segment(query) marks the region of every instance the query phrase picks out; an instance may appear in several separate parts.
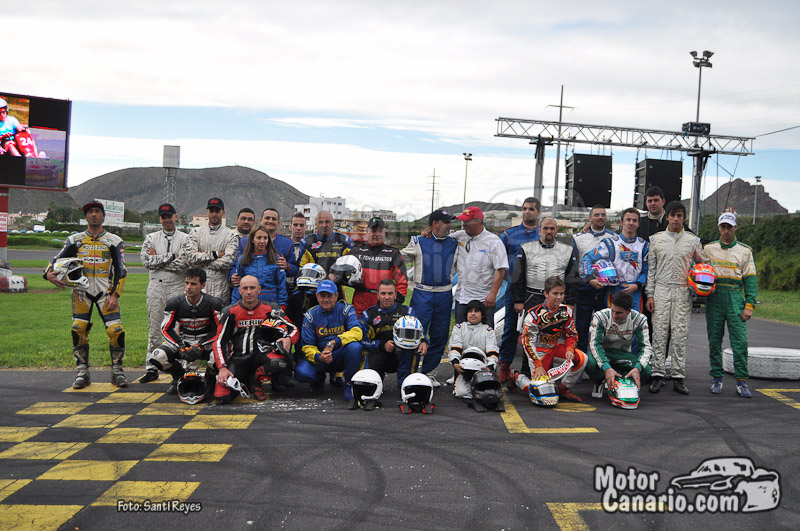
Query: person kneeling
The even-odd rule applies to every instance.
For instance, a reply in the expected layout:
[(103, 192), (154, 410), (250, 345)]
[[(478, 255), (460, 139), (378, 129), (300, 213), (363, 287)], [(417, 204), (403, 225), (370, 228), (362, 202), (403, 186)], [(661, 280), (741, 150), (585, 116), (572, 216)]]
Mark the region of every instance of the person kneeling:
[[(167, 391), (168, 396), (178, 394), (177, 384), (186, 369), (204, 371), (216, 338), (220, 322), (219, 316), (224, 306), (220, 299), (203, 292), (206, 284), (206, 272), (199, 268), (191, 268), (186, 272), (184, 295), (177, 296), (168, 300), (165, 307), (165, 318), (162, 324), (162, 333), (165, 343), (151, 352), (147, 359), (147, 365), (172, 375), (173, 379)], [(142, 377), (141, 381), (152, 381), (157, 379), (157, 375), (149, 378)]]
[(524, 363), (528, 363), (528, 368), (532, 374), (532, 378), (513, 370), (510, 387), (513, 392), (515, 384), (518, 389), (528, 392), (531, 379), (535, 381), (550, 379), (548, 373), (555, 359), (562, 359), (571, 362), (571, 367), (558, 386), (559, 397), (565, 400), (579, 402), (584, 401), (570, 390), (580, 377), (587, 365), (588, 356), (576, 348), (577, 337), (572, 308), (563, 303), (565, 292), (565, 283), (559, 276), (551, 276), (545, 282), (544, 289), (545, 301), (528, 311), (524, 320), (522, 341), (526, 356)]
[(338, 300), (338, 290), (336, 284), (329, 280), (324, 280), (317, 286), (316, 297), (319, 304), (305, 313), (302, 328), (302, 347), (305, 358), (298, 362), (295, 373), (297, 381), (311, 384), (312, 394), (321, 394), (324, 384), (325, 374), (329, 372), (343, 371), (345, 380), (344, 397), (346, 401), (351, 402), (353, 395), (350, 383), (352, 378), (362, 364), (362, 331), (355, 309), (349, 304)]
[(454, 397), (460, 398), (471, 399), (471, 377), (479, 370), (494, 371), (498, 362), (498, 350), (494, 329), (486, 323), (487, 312), (483, 302), (476, 300), (471, 300), (466, 307), (467, 320), (454, 326), (450, 340), (449, 360), (453, 366), (456, 376), (453, 388)]
[(617, 385), (617, 379), (621, 377), (633, 380), (637, 388), (641, 388), (641, 382), (649, 377), (651, 371), (649, 361), (653, 353), (650, 343), (647, 321), (644, 315), (632, 309), (632, 297), (627, 292), (618, 292), (612, 299), (611, 307), (599, 311), (594, 314), (590, 328), (590, 351), (592, 355), (586, 368), (586, 373), (594, 382), (593, 398), (602, 398), (605, 387), (610, 389)]
[[(247, 391), (243, 386), (250, 385), (254, 398), (265, 401), (267, 397), (264, 385), (275, 380), (270, 380), (289, 368), (290, 358), (287, 354), (298, 337), (297, 328), (286, 319), (282, 317), (283, 313), (277, 305), (263, 303), (258, 299), (260, 287), (257, 277), (248, 275), (242, 278), (239, 287), (242, 298), (239, 302), (228, 307), (223, 312), (221, 327), (213, 350), (216, 381), (213, 400), (218, 404), (229, 403), (234, 397), (234, 391), (244, 396)], [(280, 333), (278, 337), (274, 336), (277, 328)]]

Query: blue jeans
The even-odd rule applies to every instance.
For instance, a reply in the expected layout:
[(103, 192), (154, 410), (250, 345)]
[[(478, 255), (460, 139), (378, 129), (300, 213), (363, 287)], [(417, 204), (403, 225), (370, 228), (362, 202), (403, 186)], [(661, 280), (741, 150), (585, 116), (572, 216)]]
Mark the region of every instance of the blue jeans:
[(298, 382), (305, 383), (315, 383), (324, 381), (326, 373), (333, 371), (343, 371), (346, 384), (349, 384), (352, 377), (360, 368), (362, 361), (362, 348), (360, 342), (352, 342), (332, 351), (333, 359), (331, 363), (312, 363), (304, 358), (298, 362), (295, 371), (295, 377)]
[(427, 335), (428, 341), (428, 349), (426, 355), (422, 357), (422, 372), (426, 374), (436, 369), (440, 363), (449, 337), (453, 296), (451, 290), (440, 292), (428, 292), (421, 290), (414, 290), (410, 304)]

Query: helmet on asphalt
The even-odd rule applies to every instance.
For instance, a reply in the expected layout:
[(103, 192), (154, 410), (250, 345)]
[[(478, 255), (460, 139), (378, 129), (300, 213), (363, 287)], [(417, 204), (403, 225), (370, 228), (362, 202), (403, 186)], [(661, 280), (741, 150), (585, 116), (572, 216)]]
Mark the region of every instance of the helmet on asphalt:
[(625, 409), (636, 409), (639, 404), (639, 390), (635, 383), (632, 379), (617, 377), (609, 389), (609, 397), (612, 405)]
[(431, 413), (433, 409), (432, 399), (434, 391), (432, 383), (430, 379), (427, 375), (420, 373), (412, 373), (404, 379), (401, 389), (401, 397), (402, 403), (400, 407), (403, 413), (411, 413), (413, 409), (425, 413)]
[(536, 380), (532, 380), (529, 385), (529, 395), (532, 403), (539, 406), (548, 407), (553, 407), (557, 405), (559, 398), (556, 387), (550, 379)]
[(316, 289), (320, 281), (326, 279), (326, 274), (324, 269), (321, 265), (314, 263), (310, 263), (303, 266), (300, 270), (297, 280), (297, 285), (300, 289), (306, 287)]
[(689, 273), (688, 282), (694, 293), (700, 296), (708, 296), (715, 290), (716, 273), (712, 265), (703, 263), (693, 265)]
[(83, 260), (79, 258), (62, 258), (55, 261), (52, 268), (55, 273), (57, 278), (67, 286), (84, 290), (88, 289), (89, 283), (88, 278), (84, 275), (83, 268)]
[(179, 380), (177, 384), (177, 389), (178, 395), (181, 401), (187, 404), (192, 405), (199, 403), (205, 398), (206, 390), (206, 382), (204, 376), (196, 372), (187, 372)]
[(422, 341), (423, 335), (423, 327), (419, 320), (413, 316), (408, 315), (398, 318), (393, 327), (393, 339), (395, 344), (400, 347), (406, 349), (416, 349)]
[(353, 398), (349, 408), (354, 409), (359, 406), (366, 410), (371, 410), (375, 405), (379, 405), (378, 400), (382, 394), (383, 390), (383, 385), (382, 380), (378, 372), (372, 369), (363, 369), (356, 372), (351, 379), (351, 383)]
[(361, 282), (362, 272), (362, 266), (360, 261), (354, 256), (348, 254), (337, 259), (331, 267), (331, 271), (334, 275), (334, 282), (339, 285), (344, 284), (353, 285)]
[(592, 265), (592, 273), (595, 279), (603, 286), (617, 286), (619, 283), (619, 279), (617, 271), (612, 262), (605, 260), (600, 260)]
[(472, 377), (470, 386), (473, 405), (477, 412), (482, 412), (489, 408), (496, 409), (503, 412), (502, 400), (503, 396), (502, 385), (497, 375), (490, 371), (479, 371)]

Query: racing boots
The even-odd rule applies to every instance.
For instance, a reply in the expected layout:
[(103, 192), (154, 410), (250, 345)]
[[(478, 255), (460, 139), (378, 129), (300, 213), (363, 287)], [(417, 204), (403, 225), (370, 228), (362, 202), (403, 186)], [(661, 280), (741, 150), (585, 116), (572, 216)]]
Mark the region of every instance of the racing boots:
[(90, 385), (90, 377), (88, 367), (89, 348), (87, 344), (82, 346), (77, 346), (73, 347), (73, 353), (75, 358), (77, 369), (77, 375), (72, 387), (75, 389), (82, 389)]
[(653, 376), (650, 383), (649, 390), (650, 393), (658, 393), (665, 384), (663, 378), (659, 376)]
[(558, 387), (558, 394), (561, 399), (572, 402), (582, 403), (583, 399), (576, 395), (568, 388), (562, 383)]
[(752, 394), (747, 384), (746, 380), (737, 380), (736, 384), (737, 386), (737, 393), (743, 398), (752, 398)]
[(71, 386), (75, 389), (82, 389), (86, 387), (91, 384), (88, 368), (86, 365), (79, 365), (77, 371), (77, 375), (75, 380)]
[(680, 394), (687, 395), (689, 394), (689, 390), (686, 386), (683, 378), (673, 378), (673, 389)]
[(159, 378), (158, 371), (154, 369), (146, 370), (146, 373), (137, 381), (142, 384), (151, 382), (156, 380)]
[(114, 386), (122, 388), (128, 386), (127, 378), (125, 376), (123, 372), (122, 365), (125, 352), (125, 348), (110, 347), (112, 367), (111, 382)]
[(723, 386), (723, 382), (722, 378), (713, 378), (710, 383), (711, 383), (711, 393), (716, 394), (721, 394), (722, 392)]
[(510, 374), (510, 362), (506, 361), (499, 361), (499, 371), (498, 375), (500, 382), (506, 384)]

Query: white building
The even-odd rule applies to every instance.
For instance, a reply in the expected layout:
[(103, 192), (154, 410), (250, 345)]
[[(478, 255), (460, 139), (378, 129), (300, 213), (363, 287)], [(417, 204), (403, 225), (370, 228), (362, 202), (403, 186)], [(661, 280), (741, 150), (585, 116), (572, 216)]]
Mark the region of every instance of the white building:
[(346, 205), (346, 199), (338, 196), (331, 198), (322, 197), (310, 197), (308, 204), (294, 205), (295, 211), (304, 214), (308, 226), (312, 227), (316, 217), (319, 212), (325, 210), (331, 212), (332, 216), (334, 220), (341, 219), (350, 219), (350, 212)]

